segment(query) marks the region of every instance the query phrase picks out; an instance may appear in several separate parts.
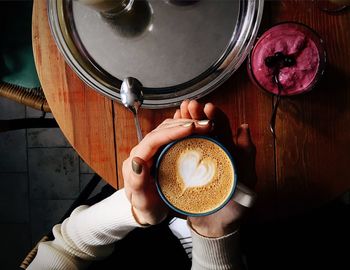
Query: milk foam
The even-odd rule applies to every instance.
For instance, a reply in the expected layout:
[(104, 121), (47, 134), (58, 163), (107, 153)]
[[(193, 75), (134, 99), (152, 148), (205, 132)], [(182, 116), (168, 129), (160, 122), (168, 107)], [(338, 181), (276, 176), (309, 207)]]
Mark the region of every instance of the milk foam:
[(216, 171), (216, 165), (215, 161), (208, 158), (203, 159), (203, 155), (199, 151), (191, 150), (187, 150), (180, 155), (177, 164), (177, 169), (186, 189), (192, 187), (199, 187), (207, 185), (211, 181), (212, 181), (215, 175)]
[(199, 138), (189, 138), (178, 142), (168, 149), (165, 155), (163, 156), (158, 169), (158, 180), (159, 186), (164, 196), (168, 202), (178, 209), (190, 213), (205, 213), (214, 209), (221, 205), (229, 196), (234, 184), (235, 179), (234, 174), (234, 168), (230, 158), (221, 147), (207, 139)]

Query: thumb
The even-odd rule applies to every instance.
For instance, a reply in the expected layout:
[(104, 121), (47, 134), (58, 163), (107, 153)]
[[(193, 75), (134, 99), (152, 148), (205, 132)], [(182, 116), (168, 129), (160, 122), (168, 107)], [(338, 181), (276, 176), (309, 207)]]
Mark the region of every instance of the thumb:
[(140, 158), (135, 156), (136, 157), (133, 157), (131, 162), (132, 172), (132, 176), (130, 177), (130, 181), (129, 185), (133, 192), (144, 191), (146, 188), (148, 183), (149, 177), (149, 169), (146, 163), (143, 159)]
[(243, 124), (238, 128), (237, 137), (237, 145), (240, 149), (245, 150), (249, 150), (255, 147), (254, 146), (254, 145), (251, 138), (250, 130), (248, 124)]
[(250, 130), (248, 124), (243, 124), (238, 128), (237, 135), (237, 148), (240, 157), (238, 161), (239, 168), (241, 173), (240, 172), (240, 177), (242, 180), (248, 187), (253, 188), (256, 184), (257, 179), (255, 167), (256, 149), (251, 137)]
[(151, 178), (149, 173), (149, 169), (145, 161), (138, 157), (133, 157), (131, 161), (132, 163), (132, 172), (130, 173), (129, 184), (130, 189), (131, 193), (131, 202), (133, 209), (135, 218), (137, 222), (143, 225), (147, 224), (151, 225), (157, 224), (166, 218), (167, 212), (165, 206), (161, 203), (160, 198), (157, 193), (154, 183), (151, 183)]

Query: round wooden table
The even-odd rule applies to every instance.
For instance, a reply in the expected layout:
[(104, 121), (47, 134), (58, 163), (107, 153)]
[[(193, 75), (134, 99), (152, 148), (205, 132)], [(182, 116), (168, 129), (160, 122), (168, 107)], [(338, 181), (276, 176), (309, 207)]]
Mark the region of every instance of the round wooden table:
[[(300, 213), (329, 201), (349, 189), (350, 185), (350, 61), (350, 12), (331, 15), (319, 10), (314, 1), (266, 1), (260, 32), (281, 21), (298, 21), (313, 27), (324, 39), (328, 55), (327, 71), (321, 83), (311, 93), (282, 100), (279, 107), (276, 123), (277, 140), (273, 138), (268, 128), (273, 102), (273, 98), (255, 87), (249, 80), (245, 63), (224, 85), (200, 101), (211, 101), (224, 110), (231, 120), (231, 126), (234, 130), (240, 123), (248, 123), (257, 149), (257, 160), (256, 165), (258, 177), (257, 189), (259, 196), (256, 212), (260, 219), (283, 217)], [(34, 1), (33, 18), (33, 45), (37, 70), (46, 96), (54, 116), (63, 132), (71, 144), (79, 154), (103, 179), (116, 188), (124, 187), (121, 171), (122, 160), (126, 159), (131, 148), (137, 144), (137, 139), (132, 114), (119, 104), (104, 97), (84, 84), (64, 61), (56, 46), (51, 34), (48, 22), (46, 1)], [(141, 110), (141, 126), (144, 134), (156, 127), (162, 120), (173, 115), (175, 108), (161, 110)]]

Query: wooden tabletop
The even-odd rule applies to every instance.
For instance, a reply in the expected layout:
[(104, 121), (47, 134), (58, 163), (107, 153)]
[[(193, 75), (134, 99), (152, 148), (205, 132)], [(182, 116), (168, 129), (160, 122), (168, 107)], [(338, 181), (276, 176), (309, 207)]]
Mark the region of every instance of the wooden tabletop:
[[(260, 220), (290, 216), (319, 206), (341, 194), (350, 188), (350, 18), (350, 11), (334, 15), (320, 11), (314, 1), (266, 1), (260, 33), (280, 21), (297, 21), (308, 25), (316, 30), (325, 40), (328, 59), (326, 74), (319, 85), (308, 94), (283, 99), (279, 106), (276, 123), (277, 140), (273, 138), (268, 128), (273, 102), (273, 98), (255, 87), (249, 79), (246, 69), (246, 63), (225, 83), (218, 89), (200, 101), (204, 102), (211, 101), (225, 111), (231, 120), (231, 127), (235, 130), (240, 123), (248, 123), (257, 149), (257, 160), (256, 165), (258, 177), (257, 189), (259, 198), (255, 212)], [(121, 168), (122, 161), (127, 158), (130, 150), (138, 142), (131, 113), (119, 104), (102, 96), (83, 83), (65, 62), (58, 50), (51, 35), (48, 22), (46, 1), (36, 0), (34, 4), (33, 15), (33, 45), (36, 65), (41, 83), (54, 116), (63, 132), (71, 144), (83, 159), (102, 177), (115, 188), (123, 187)], [(144, 135), (155, 127), (164, 119), (173, 115), (175, 109), (149, 110), (143, 109), (141, 113), (141, 124)]]

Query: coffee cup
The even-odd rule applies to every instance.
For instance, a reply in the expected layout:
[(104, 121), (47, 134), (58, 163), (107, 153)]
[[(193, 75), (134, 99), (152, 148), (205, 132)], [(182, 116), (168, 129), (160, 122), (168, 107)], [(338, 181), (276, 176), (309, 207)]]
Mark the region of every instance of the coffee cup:
[(237, 169), (233, 158), (227, 149), (218, 141), (210, 137), (206, 136), (194, 135), (168, 144), (160, 153), (157, 159), (155, 167), (155, 179), (158, 192), (165, 203), (173, 210), (183, 215), (190, 216), (203, 216), (211, 214), (219, 210), (223, 207), (232, 199), (238, 203), (246, 207), (251, 207), (255, 199), (255, 193), (243, 185), (237, 182)]

